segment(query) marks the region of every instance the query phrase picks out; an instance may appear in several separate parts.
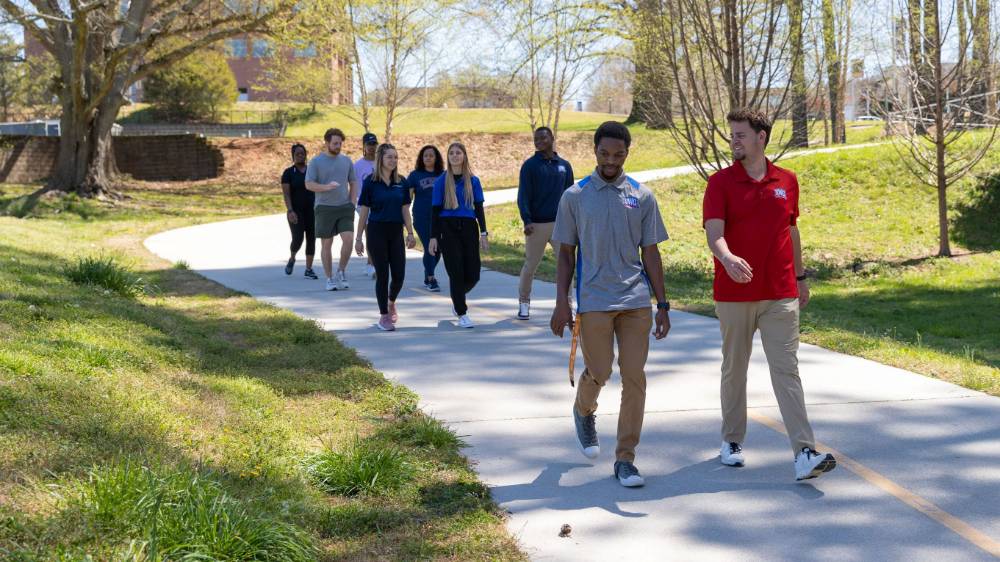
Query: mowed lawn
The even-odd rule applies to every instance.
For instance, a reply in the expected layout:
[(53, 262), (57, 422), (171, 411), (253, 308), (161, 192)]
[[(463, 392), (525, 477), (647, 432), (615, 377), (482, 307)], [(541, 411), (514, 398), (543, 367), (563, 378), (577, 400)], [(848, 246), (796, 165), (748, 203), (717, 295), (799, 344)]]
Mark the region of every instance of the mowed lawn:
[(142, 248), (142, 240), (152, 233), (193, 223), (275, 212), (281, 205), (273, 189), (172, 186), (135, 188), (116, 204), (67, 198), (42, 201), (29, 211), (22, 198), (32, 187), (2, 186), (0, 209), (26, 217), (0, 216), (0, 560), (519, 560), (524, 558), (504, 527), (503, 516), (460, 452), (460, 438), (417, 409), (413, 392), (392, 383), (318, 325), (215, 284), (177, 264), (166, 264)]
[[(802, 316), (803, 341), (943, 379), (1000, 396), (1000, 175), (989, 176), (990, 169), (1000, 174), (1000, 149), (979, 167), (980, 172), (955, 185), (950, 192), (953, 249), (958, 256), (948, 259), (931, 257), (937, 252), (937, 211), (935, 190), (919, 184), (907, 171), (892, 146), (881, 146), (790, 158), (781, 163), (797, 173), (801, 184), (801, 227), (806, 265), (818, 277), (812, 281), (812, 301)], [(653, 183), (671, 239), (661, 245), (669, 297), (688, 311), (714, 315), (711, 293), (712, 265), (701, 225), (701, 204), (705, 181), (694, 174)], [(484, 264), (516, 275), (523, 259), (523, 234), (515, 205), (507, 205), (487, 211), (493, 246)], [(540, 268), (540, 277), (554, 280), (554, 262), (549, 254)]]

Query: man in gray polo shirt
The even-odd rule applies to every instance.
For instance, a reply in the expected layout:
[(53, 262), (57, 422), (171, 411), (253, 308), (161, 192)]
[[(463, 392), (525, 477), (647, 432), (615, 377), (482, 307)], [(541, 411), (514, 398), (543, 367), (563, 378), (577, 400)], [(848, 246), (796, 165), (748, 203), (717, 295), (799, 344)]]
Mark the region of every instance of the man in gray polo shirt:
[(664, 339), (670, 328), (661, 259), (657, 245), (668, 238), (655, 198), (649, 189), (624, 174), (623, 168), (631, 142), (629, 130), (621, 123), (610, 121), (599, 126), (594, 136), (597, 167), (593, 173), (565, 191), (560, 201), (552, 239), (561, 244), (557, 268), (557, 302), (551, 320), (551, 330), (561, 338), (566, 326), (573, 327), (574, 322), (567, 295), (575, 271), (579, 330), (585, 369), (579, 381), (573, 413), (579, 445), (585, 457), (595, 458), (600, 451), (595, 424), (598, 394), (611, 375), (615, 339), (618, 344), (622, 394), (618, 423), (614, 476), (626, 487), (642, 486), (644, 482), (633, 462), (643, 423), (646, 383), (644, 369), (649, 349), (649, 334), (653, 324), (649, 292), (656, 296), (655, 339)]
[[(327, 130), (324, 136), (327, 150), (310, 160), (306, 171), (305, 184), (307, 189), (316, 193), (314, 207), (315, 227), (316, 235), (322, 240), (321, 257), (326, 279), (326, 290), (348, 289), (348, 284), (345, 271), (354, 245), (353, 237), (355, 206), (358, 194), (358, 184), (351, 159), (340, 152), (345, 138), (344, 134), (340, 129), (332, 128)], [(342, 244), (337, 276), (334, 280), (332, 268), (332, 252), (333, 238), (339, 234)]]

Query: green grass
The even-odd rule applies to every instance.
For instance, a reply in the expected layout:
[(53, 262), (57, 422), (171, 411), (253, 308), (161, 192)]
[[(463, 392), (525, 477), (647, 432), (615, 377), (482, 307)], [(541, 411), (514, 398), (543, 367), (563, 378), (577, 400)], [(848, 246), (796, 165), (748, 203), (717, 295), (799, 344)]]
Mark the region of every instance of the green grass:
[[(182, 264), (169, 264), (147, 253), (141, 242), (149, 234), (184, 225), (273, 212), (282, 203), (271, 188), (169, 184), (128, 189), (127, 198), (115, 203), (49, 196), (29, 201), (30, 186), (4, 186), (0, 209), (15, 209), (26, 218), (0, 216), (0, 466), (0, 559), (11, 560), (224, 559), (472, 559), (523, 560), (501, 516), (459, 450), (459, 438), (411, 426), (426, 424), (411, 390), (389, 382), (354, 352), (316, 324), (205, 280)], [(326, 491), (311, 478), (306, 460), (323, 451), (351, 452), (354, 441), (382, 443), (406, 460), (407, 478), (378, 493), (354, 496)], [(63, 272), (78, 269), (104, 271), (96, 279), (121, 274), (139, 276), (151, 290), (125, 294), (71, 281)], [(96, 256), (103, 265), (79, 268), (80, 257)]]
[(412, 478), (412, 464), (403, 452), (397, 448), (375, 440), (367, 440), (355, 439), (350, 445), (340, 450), (328, 449), (314, 455), (306, 461), (306, 471), (320, 488), (328, 493), (348, 496), (367, 495), (380, 495), (397, 491)]
[[(948, 259), (930, 257), (937, 252), (937, 194), (911, 177), (891, 146), (878, 146), (835, 153), (793, 157), (781, 164), (797, 172), (801, 187), (801, 228), (806, 266), (819, 277), (812, 282), (812, 301), (802, 314), (803, 341), (936, 377), (1000, 396), (1000, 279), (1000, 200), (997, 196), (998, 176), (990, 172), (1000, 170), (1000, 149), (992, 152), (977, 174), (967, 178), (950, 189), (952, 239), (960, 256)], [(652, 183), (671, 239), (661, 245), (669, 297), (689, 311), (713, 315), (711, 258), (701, 226), (701, 203), (705, 183), (695, 174)], [(516, 275), (523, 261), (523, 234), (515, 205), (506, 205), (488, 210), (492, 247), (483, 264)], [(556, 265), (548, 254), (540, 265), (539, 277), (553, 281)]]
[(113, 257), (107, 256), (91, 257), (79, 258), (65, 269), (65, 275), (73, 282), (79, 285), (87, 285), (108, 290), (123, 296), (134, 297), (142, 293), (145, 289), (142, 278), (118, 263)]

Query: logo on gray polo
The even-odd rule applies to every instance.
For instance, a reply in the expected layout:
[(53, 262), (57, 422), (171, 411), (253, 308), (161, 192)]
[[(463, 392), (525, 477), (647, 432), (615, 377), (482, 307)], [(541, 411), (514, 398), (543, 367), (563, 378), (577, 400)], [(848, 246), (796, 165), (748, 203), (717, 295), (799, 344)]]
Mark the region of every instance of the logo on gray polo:
[(635, 209), (639, 207), (639, 202), (638, 198), (633, 195), (622, 193), (622, 202), (624, 206), (631, 209)]

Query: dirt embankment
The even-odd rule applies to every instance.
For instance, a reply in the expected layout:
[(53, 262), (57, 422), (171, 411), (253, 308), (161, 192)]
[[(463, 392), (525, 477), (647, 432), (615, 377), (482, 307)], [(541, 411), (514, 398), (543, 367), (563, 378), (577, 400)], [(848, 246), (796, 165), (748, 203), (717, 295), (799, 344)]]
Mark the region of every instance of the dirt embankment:
[[(523, 161), (534, 153), (531, 135), (514, 133), (495, 134), (477, 133), (461, 135), (450, 134), (430, 135), (396, 135), (392, 141), (399, 151), (401, 172), (409, 173), (414, 167), (418, 151), (426, 144), (435, 144), (443, 153), (451, 142), (458, 140), (465, 144), (475, 173), (481, 178), (487, 188), (514, 185)], [(261, 185), (276, 185), (283, 170), (291, 164), (290, 148), (296, 141), (306, 146), (311, 157), (323, 149), (323, 139), (309, 138), (240, 139), (214, 139), (213, 143), (224, 153), (225, 169), (223, 176), (215, 181)], [(560, 134), (556, 150), (578, 168), (578, 164), (592, 161), (592, 132), (565, 132)], [(356, 160), (361, 155), (360, 138), (349, 138), (344, 153)]]

